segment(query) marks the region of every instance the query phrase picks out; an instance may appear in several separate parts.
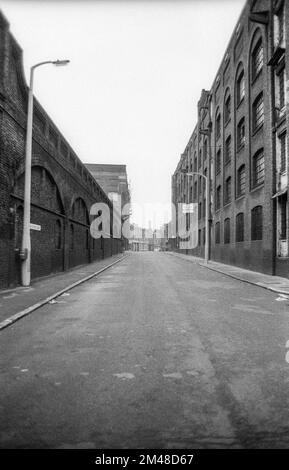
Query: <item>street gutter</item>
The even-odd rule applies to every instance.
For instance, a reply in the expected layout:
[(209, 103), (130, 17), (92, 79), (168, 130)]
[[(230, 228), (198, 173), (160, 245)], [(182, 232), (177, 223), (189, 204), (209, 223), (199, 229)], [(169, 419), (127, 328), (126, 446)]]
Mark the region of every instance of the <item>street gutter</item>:
[(289, 288), (288, 286), (287, 290), (283, 290), (280, 288), (276, 288), (269, 285), (267, 285), (261, 282), (256, 282), (245, 279), (234, 274), (225, 272), (215, 267), (211, 266), (210, 265), (210, 264), (207, 265), (200, 261), (200, 262), (194, 259), (186, 258), (178, 256), (178, 254), (173, 252), (166, 252), (169, 254), (179, 259), (196, 264), (203, 268), (219, 273), (223, 275), (237, 280), (242, 282), (262, 288), (276, 293), (285, 295), (289, 295)]

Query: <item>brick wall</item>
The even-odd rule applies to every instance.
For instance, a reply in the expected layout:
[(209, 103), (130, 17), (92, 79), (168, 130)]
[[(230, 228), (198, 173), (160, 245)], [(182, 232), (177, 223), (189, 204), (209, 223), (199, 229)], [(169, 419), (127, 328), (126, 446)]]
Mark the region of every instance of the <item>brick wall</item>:
[[(33, 149), (32, 158), (31, 222), (42, 226), (40, 231), (31, 231), (32, 252), (31, 273), (33, 278), (64, 270), (118, 253), (122, 250), (121, 240), (112, 239), (102, 240), (93, 240), (89, 230), (91, 219), (89, 215), (91, 205), (96, 202), (105, 202), (111, 207), (108, 197), (87, 170), (40, 104), (35, 99), (34, 106)], [(8, 23), (0, 11), (0, 226), (0, 289), (20, 283), (20, 269), (21, 265), (19, 254), (21, 243), (23, 216), (24, 161), (26, 124), (27, 94), (28, 90), (24, 78), (22, 62), (22, 51), (10, 32)], [(75, 209), (77, 204), (80, 212)]]
[[(265, 1), (247, 2), (236, 25), (211, 89), (207, 93), (203, 90), (198, 107), (198, 122), (181, 158), (174, 175), (174, 191), (173, 202), (181, 201), (201, 203), (203, 209), (205, 196), (204, 187), (199, 192), (199, 184), (196, 198), (191, 196), (191, 188), (186, 185), (179, 170), (187, 168), (209, 175), (211, 207), (210, 222), (210, 253), (211, 259), (271, 274), (278, 273), (289, 277), (289, 267), (288, 258), (280, 260), (276, 255), (275, 203), (272, 198), (276, 191), (275, 182), (275, 157), (274, 138), (275, 116), (272, 104), (272, 68), (267, 65), (273, 53), (272, 39), (273, 23), (273, 4), (282, 5), (282, 2)], [(251, 231), (251, 210), (258, 205), (263, 207), (263, 235), (261, 240), (252, 240)], [(253, 170), (253, 158), (262, 148), (264, 153), (265, 177), (262, 183), (254, 185)], [(264, 123), (255, 129), (253, 125), (254, 118), (253, 105), (263, 92), (264, 116)], [(261, 41), (263, 49), (263, 67), (254, 77), (252, 68), (253, 53)], [(204, 257), (204, 244), (203, 231), (206, 223), (203, 212), (199, 221), (199, 229), (201, 234), (199, 246), (188, 253)], [(240, 242), (236, 241), (236, 216), (240, 213), (244, 213), (244, 240)], [(245, 164), (245, 190), (243, 195), (238, 194), (237, 179), (238, 171)], [(245, 91), (244, 97), (238, 104), (237, 99), (237, 83), (242, 71), (244, 73)], [(238, 125), (241, 119), (245, 119), (245, 144), (238, 148)], [(230, 243), (224, 243), (224, 221), (230, 219)], [(231, 177), (231, 198), (228, 202), (225, 197), (226, 180)], [(231, 137), (231, 158), (226, 162), (226, 140)], [(204, 159), (204, 141), (210, 142), (210, 159)], [(286, 12), (287, 43), (289, 32), (289, 11), (287, 2), (283, 2)], [(226, 120), (226, 102), (229, 95), (231, 98), (230, 117)], [(216, 223), (220, 224), (220, 243), (215, 243)], [(221, 187), (221, 205), (217, 206), (217, 187)], [(219, 150), (221, 159), (220, 171), (216, 170)], [(212, 129), (205, 137), (201, 129)], [(217, 119), (220, 115), (220, 130), (219, 134)], [(287, 57), (287, 77), (289, 77)], [(287, 130), (288, 128), (288, 109), (287, 111)], [(255, 15), (254, 22), (252, 15), (252, 11)], [(254, 10), (250, 10), (254, 2)], [(288, 57), (288, 47), (286, 53)]]

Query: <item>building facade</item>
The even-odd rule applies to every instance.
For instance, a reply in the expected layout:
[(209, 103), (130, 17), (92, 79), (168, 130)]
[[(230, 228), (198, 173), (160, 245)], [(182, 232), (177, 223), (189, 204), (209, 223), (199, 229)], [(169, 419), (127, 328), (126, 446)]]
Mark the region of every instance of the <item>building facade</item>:
[[(281, 0), (251, 0), (246, 3), (234, 31), (211, 89), (203, 90), (198, 105), (198, 121), (178, 164), (172, 179), (172, 203), (198, 203), (198, 246), (187, 253), (204, 257), (206, 210), (205, 175), (209, 186), (209, 199), (208, 210), (210, 259), (266, 273), (289, 277), (289, 260), (288, 247), (289, 219), (287, 191), (288, 187), (289, 71), (289, 3)], [(175, 251), (179, 249), (180, 238), (173, 239)], [(187, 177), (184, 172), (197, 172), (195, 176)]]
[(114, 225), (115, 231), (122, 239), (123, 250), (128, 250), (128, 242), (127, 238), (123, 236), (121, 228), (123, 223), (129, 224), (130, 213), (131, 211), (130, 207), (131, 197), (127, 174), (126, 165), (116, 164), (85, 164), (86, 167), (97, 182), (102, 188), (108, 196), (114, 205)]
[[(93, 203), (101, 201), (112, 207), (110, 199), (83, 164), (37, 100), (34, 101), (31, 209), (31, 222), (41, 227), (39, 231), (31, 230), (32, 256), (31, 277), (35, 278), (64, 270), (118, 253), (122, 250), (121, 240), (112, 238), (102, 239), (93, 239), (90, 234), (90, 224), (92, 220), (90, 209)], [(25, 148), (28, 89), (24, 76), (22, 61), (22, 51), (10, 32), (8, 22), (0, 11), (0, 289), (19, 284), (21, 268), (20, 253), (23, 223), (24, 158)]]

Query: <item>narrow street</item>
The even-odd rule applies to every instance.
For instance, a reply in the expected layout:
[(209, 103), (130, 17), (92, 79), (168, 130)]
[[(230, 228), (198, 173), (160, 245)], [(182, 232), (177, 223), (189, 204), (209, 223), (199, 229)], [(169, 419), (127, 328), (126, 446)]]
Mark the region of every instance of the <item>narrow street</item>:
[(122, 262), (45, 306), (1, 332), (0, 387), (1, 400), (0, 417), (0, 448), (8, 448), (203, 448), (289, 448), (289, 365), (286, 361), (286, 343), (289, 338), (289, 320), (288, 301), (277, 301), (278, 294), (234, 280), (168, 254), (147, 252), (132, 254)]

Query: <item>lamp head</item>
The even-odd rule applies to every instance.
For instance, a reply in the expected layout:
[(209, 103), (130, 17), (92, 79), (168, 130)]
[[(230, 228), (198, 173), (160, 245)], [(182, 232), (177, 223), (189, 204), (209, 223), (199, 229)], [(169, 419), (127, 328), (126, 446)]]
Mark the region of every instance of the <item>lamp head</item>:
[(52, 65), (59, 66), (64, 66), (68, 64), (69, 62), (70, 64), (70, 60), (58, 60), (51, 62), (54, 64)]

